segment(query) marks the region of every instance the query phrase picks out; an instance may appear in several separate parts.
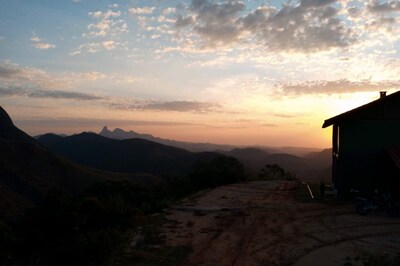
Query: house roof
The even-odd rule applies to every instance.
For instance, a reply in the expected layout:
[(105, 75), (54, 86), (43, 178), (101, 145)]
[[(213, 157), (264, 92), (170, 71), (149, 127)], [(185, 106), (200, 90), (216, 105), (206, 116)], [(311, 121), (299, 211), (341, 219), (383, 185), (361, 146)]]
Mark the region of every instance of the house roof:
[(330, 126), (334, 124), (337, 124), (345, 120), (348, 120), (362, 116), (367, 113), (384, 107), (388, 102), (393, 103), (391, 102), (396, 102), (400, 105), (400, 91), (398, 91), (389, 95), (388, 95), (364, 105), (341, 114), (328, 119), (323, 122), (322, 128), (325, 128)]

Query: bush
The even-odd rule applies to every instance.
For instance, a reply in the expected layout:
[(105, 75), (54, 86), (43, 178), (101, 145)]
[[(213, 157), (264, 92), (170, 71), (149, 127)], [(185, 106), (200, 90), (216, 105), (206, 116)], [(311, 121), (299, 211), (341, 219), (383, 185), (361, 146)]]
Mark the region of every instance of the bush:
[(297, 180), (296, 176), (293, 174), (284, 170), (284, 169), (277, 164), (266, 164), (260, 171), (258, 177), (259, 180)]

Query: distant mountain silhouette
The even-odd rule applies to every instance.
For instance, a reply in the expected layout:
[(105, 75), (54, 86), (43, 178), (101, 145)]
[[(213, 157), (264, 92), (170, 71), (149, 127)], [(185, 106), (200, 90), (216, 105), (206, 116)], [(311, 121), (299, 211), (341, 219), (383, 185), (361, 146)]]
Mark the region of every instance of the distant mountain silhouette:
[(134, 182), (142, 184), (156, 182), (160, 182), (159, 178), (147, 174), (139, 175), (129, 175), (107, 172), (82, 166), (54, 155), (35, 140), (16, 127), (4, 109), (0, 107), (0, 216), (5, 216), (14, 214), (33, 203), (40, 201), (47, 190), (54, 187), (62, 189), (68, 195), (75, 195), (80, 193), (86, 188), (97, 182), (103, 182), (107, 180), (130, 180)]
[(262, 160), (269, 156), (271, 154), (270, 153), (260, 149), (254, 148), (235, 148), (237, 149), (232, 149), (228, 154), (239, 159), (257, 161)]
[(186, 175), (197, 161), (202, 160), (211, 160), (221, 154), (210, 152), (195, 153), (182, 149), (169, 146), (139, 138), (118, 140), (109, 138), (92, 133), (85, 132), (80, 134), (64, 137), (58, 136), (54, 134), (45, 134), (37, 140), (56, 154), (85, 165), (106, 170), (125, 173), (132, 173), (143, 172), (160, 175)]
[(305, 157), (305, 158), (317, 161), (327, 166), (329, 166), (332, 162), (332, 148), (328, 148), (330, 149), (325, 149), (319, 152), (312, 152), (303, 157)]
[(144, 139), (166, 145), (181, 148), (190, 151), (195, 152), (210, 151), (223, 150), (228, 151), (235, 147), (230, 145), (225, 145), (206, 143), (195, 143), (179, 141), (166, 139), (155, 137), (149, 134), (142, 134), (132, 131), (125, 131), (119, 128), (116, 128), (112, 131), (109, 130), (107, 126), (104, 126), (99, 135), (109, 138), (121, 140), (136, 138)]
[(240, 160), (251, 168), (257, 173), (265, 164), (278, 164), (286, 170), (295, 174), (300, 178), (304, 180), (318, 182), (322, 178), (324, 178), (326, 182), (330, 182), (330, 174), (331, 156), (331, 150), (327, 149), (320, 152), (313, 152), (308, 154), (304, 157), (301, 157), (285, 153), (274, 153), (272, 154), (261, 149), (253, 148), (237, 148), (223, 154), (234, 157)]

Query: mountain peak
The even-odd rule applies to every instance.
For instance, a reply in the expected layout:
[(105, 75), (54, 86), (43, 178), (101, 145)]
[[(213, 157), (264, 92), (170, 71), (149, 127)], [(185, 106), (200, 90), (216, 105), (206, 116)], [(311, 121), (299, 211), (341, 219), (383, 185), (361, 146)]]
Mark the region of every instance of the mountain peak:
[(115, 133), (119, 132), (117, 133), (128, 133), (122, 129), (118, 128), (115, 128), (113, 132)]
[(17, 128), (13, 123), (12, 120), (6, 111), (0, 106), (0, 138), (16, 141), (22, 141), (32, 143), (36, 143), (35, 140), (22, 131)]
[(107, 126), (104, 126), (100, 133), (99, 134), (101, 135), (105, 133), (111, 133), (111, 131), (109, 131)]
[(10, 117), (6, 111), (0, 106), (0, 125), (3, 129), (3, 127), (8, 127), (13, 126), (13, 123)]

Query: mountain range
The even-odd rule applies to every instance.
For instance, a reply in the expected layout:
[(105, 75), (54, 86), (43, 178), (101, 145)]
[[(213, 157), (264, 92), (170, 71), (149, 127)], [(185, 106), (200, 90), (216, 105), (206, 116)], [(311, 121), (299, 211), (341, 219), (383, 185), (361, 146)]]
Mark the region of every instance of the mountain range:
[(205, 152), (195, 153), (182, 149), (138, 138), (120, 140), (108, 138), (94, 133), (84, 132), (83, 133), (65, 137), (53, 134), (46, 134), (36, 139), (43, 145), (55, 154), (81, 164), (100, 169), (117, 172), (128, 173), (148, 173), (160, 175), (175, 175), (184, 176), (188, 174), (194, 164), (201, 160), (209, 160), (222, 155), (214, 152)]
[(153, 136), (149, 134), (143, 134), (132, 131), (125, 131), (119, 128), (116, 128), (112, 131), (109, 130), (107, 126), (104, 126), (102, 130), (100, 131), (99, 135), (109, 138), (122, 140), (129, 139), (138, 138), (170, 146), (181, 148), (189, 151), (196, 152), (208, 151), (223, 150), (231, 150), (235, 146), (227, 145), (223, 145), (207, 143), (196, 143), (179, 141), (161, 138)]
[[(160, 143), (165, 145), (170, 146), (181, 148), (190, 151), (194, 152), (211, 151), (220, 151), (224, 152), (229, 151), (238, 147), (233, 145), (226, 145), (207, 143), (200, 143), (186, 142), (174, 140), (160, 138), (149, 134), (142, 134), (131, 130), (127, 131), (116, 127), (113, 131), (109, 130), (107, 126), (104, 126), (102, 130), (98, 134), (105, 137), (109, 138), (122, 140), (127, 139), (138, 138)], [(321, 150), (316, 148), (294, 147), (276, 147), (258, 146), (254, 148), (270, 153), (286, 153), (298, 156), (304, 156), (312, 152), (318, 152)], [(63, 133), (59, 136), (65, 136)], [(245, 146), (240, 148), (246, 148)]]
[[(207, 149), (217, 151), (196, 152), (143, 139), (143, 135), (149, 138), (156, 138), (149, 135), (144, 135), (131, 131), (129, 136), (141, 136), (137, 138), (124, 139), (128, 136), (124, 130), (117, 129), (112, 132), (105, 127), (100, 134), (86, 132), (70, 136), (50, 134), (45, 134), (34, 139), (16, 127), (4, 109), (0, 108), (0, 216), (6, 216), (14, 213), (41, 200), (48, 189), (55, 187), (61, 189), (68, 195), (76, 195), (97, 182), (105, 182), (111, 180), (127, 180), (141, 186), (153, 186), (164, 181), (163, 177), (174, 176), (186, 177), (194, 165), (201, 161), (209, 161), (221, 155), (232, 156), (243, 162), (248, 170), (255, 176), (265, 164), (278, 164), (287, 170), (294, 173), (303, 180), (319, 181), (323, 177), (329, 182), (331, 163), (331, 149), (310, 153), (303, 157), (259, 148), (232, 148), (226, 145), (203, 144), (199, 143), (195, 144), (198, 150)], [(172, 143), (190, 145), (194, 144), (176, 141), (166, 140)], [(111, 134), (113, 138), (106, 137), (107, 134)]]
[(146, 186), (150, 186), (158, 183), (163, 180), (158, 177), (147, 174), (125, 174), (115, 173), (87, 167), (70, 161), (55, 155), (34, 139), (16, 127), (9, 116), (4, 109), (0, 106), (0, 217), (7, 216), (11, 216), (38, 202), (43, 198), (46, 191), (52, 188), (59, 188), (67, 195), (77, 195), (93, 184), (99, 182), (104, 182), (108, 180), (128, 180), (134, 183)]
[[(186, 176), (196, 162), (210, 160), (220, 155), (231, 156), (241, 161), (254, 176), (259, 172), (261, 168), (267, 164), (277, 164), (289, 171), (297, 175), (300, 179), (311, 181), (319, 181), (323, 177), (327, 182), (330, 176), (331, 152), (330, 150), (309, 153), (304, 157), (283, 153), (278, 153), (273, 150), (270, 153), (262, 149), (252, 147), (248, 148), (236, 148), (229, 150), (218, 150), (215, 152), (192, 152), (179, 148), (165, 145), (140, 138), (122, 139), (122, 137), (127, 136), (123, 130), (115, 130), (121, 139), (115, 139), (106, 137), (93, 133), (86, 132), (66, 137), (53, 134), (45, 134), (38, 138), (39, 142), (55, 154), (69, 159), (73, 161), (84, 165), (105, 170), (128, 173), (135, 172), (144, 172), (157, 175), (168, 176), (175, 175), (182, 176)], [(114, 137), (118, 136), (113, 134)]]

